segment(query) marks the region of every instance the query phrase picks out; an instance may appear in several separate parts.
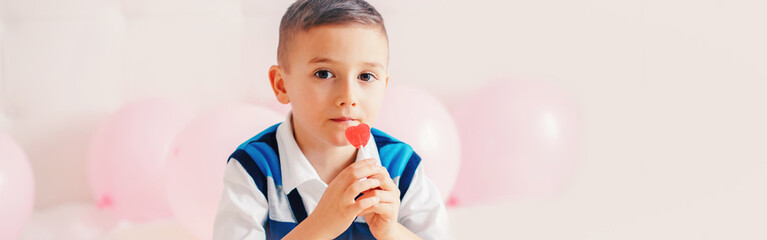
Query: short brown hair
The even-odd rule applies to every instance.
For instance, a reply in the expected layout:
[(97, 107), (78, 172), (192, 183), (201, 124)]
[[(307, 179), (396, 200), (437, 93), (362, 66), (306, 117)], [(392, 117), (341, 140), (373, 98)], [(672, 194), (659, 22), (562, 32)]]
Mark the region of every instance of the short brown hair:
[(277, 54), (278, 64), (287, 67), (284, 61), (287, 55), (287, 43), (300, 31), (307, 31), (313, 27), (332, 24), (348, 24), (353, 23), (380, 27), (384, 36), (387, 36), (382, 17), (378, 11), (371, 5), (364, 0), (298, 0), (290, 6), (282, 17), (279, 30), (279, 40)]

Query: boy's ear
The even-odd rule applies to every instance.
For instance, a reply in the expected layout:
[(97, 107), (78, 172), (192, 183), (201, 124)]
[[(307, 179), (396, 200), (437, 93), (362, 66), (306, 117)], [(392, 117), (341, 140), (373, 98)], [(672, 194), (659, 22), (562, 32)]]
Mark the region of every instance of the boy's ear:
[(389, 87), (388, 86), (389, 78), (390, 78), (390, 74), (387, 73), (386, 78), (385, 84), (386, 82), (385, 86)]
[(268, 74), (270, 81), (272, 90), (273, 90), (276, 97), (279, 102), (283, 104), (288, 104), (290, 102), (285, 85), (284, 79), (282, 73), (281, 67), (277, 65), (272, 65), (269, 69)]

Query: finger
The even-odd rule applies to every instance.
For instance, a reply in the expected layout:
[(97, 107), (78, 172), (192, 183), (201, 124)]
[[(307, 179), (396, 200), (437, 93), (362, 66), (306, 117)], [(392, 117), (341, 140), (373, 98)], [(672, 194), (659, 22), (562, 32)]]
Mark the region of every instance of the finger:
[(345, 191), (343, 194), (343, 199), (347, 199), (351, 201), (361, 193), (373, 189), (377, 188), (381, 185), (380, 180), (369, 178), (371, 179), (366, 179), (362, 181), (352, 183)]
[(371, 214), (376, 214), (381, 216), (382, 218), (387, 219), (392, 219), (396, 216), (394, 211), (396, 211), (393, 204), (385, 203), (379, 202), (381, 203), (376, 204), (373, 206), (360, 212), (357, 216), (363, 216), (373, 213)]
[(371, 207), (366, 209), (356, 215), (359, 217), (360, 216), (363, 216), (370, 213), (374, 213), (375, 207), (379, 204), (381, 203), (379, 201), (379, 203)]
[(394, 191), (395, 189), (398, 190), (398, 188), (389, 175), (385, 168), (381, 167), (383, 169), (377, 174), (376, 174), (369, 176), (369, 178), (378, 179), (381, 183), (381, 187), (383, 190)]
[(381, 203), (392, 203), (399, 202), (399, 195), (396, 193), (391, 191), (379, 190), (370, 190), (366, 192), (359, 198), (375, 197), (379, 198)]
[(369, 158), (357, 161), (356, 161), (349, 166), (352, 166), (357, 167), (361, 167), (367, 165), (376, 165), (376, 159), (372, 158)]
[(391, 203), (379, 203), (374, 205), (375, 206), (371, 209), (373, 213), (380, 215), (385, 219), (391, 219), (396, 221), (396, 219), (393, 219), (397, 216), (396, 214), (398, 210), (399, 209), (395, 209), (395, 205)]
[(351, 165), (343, 170), (339, 175), (344, 177), (344, 181), (350, 182), (352, 181), (356, 181), (365, 177), (367, 177), (380, 172), (382, 169), (375, 165), (373, 159), (367, 159), (360, 161), (356, 162)]
[(354, 204), (350, 205), (350, 210), (354, 212), (356, 216), (357, 215), (361, 212), (378, 204), (380, 200), (378, 198), (374, 197), (371, 197), (367, 198), (361, 198), (357, 200)]
[(374, 208), (379, 205), (384, 203), (383, 199), (385, 198), (387, 201), (398, 200), (397, 198), (393, 196), (393, 194), (387, 192), (382, 190), (369, 190), (357, 198), (357, 200), (365, 199), (370, 198), (377, 198), (379, 199), (379, 203), (374, 206), (364, 210), (356, 216), (362, 216), (374, 212)]

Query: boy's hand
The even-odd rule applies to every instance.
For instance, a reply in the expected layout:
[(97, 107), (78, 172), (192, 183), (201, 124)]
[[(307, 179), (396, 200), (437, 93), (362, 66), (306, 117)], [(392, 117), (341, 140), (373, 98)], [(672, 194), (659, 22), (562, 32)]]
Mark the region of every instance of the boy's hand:
[(363, 215), (372, 233), (376, 239), (411, 239), (418, 238), (403, 226), (397, 222), (400, 205), (400, 192), (398, 188), (391, 178), (387, 171), (383, 171), (368, 178), (379, 180), (381, 182), (380, 187), (366, 192), (358, 199), (373, 198), (377, 198), (381, 201), (371, 208), (364, 211), (359, 215)]
[[(381, 184), (380, 178), (371, 177), (382, 173), (386, 173), (386, 169), (380, 166), (377, 166), (374, 159), (366, 159), (352, 164), (339, 173), (329, 184), (322, 196), (316, 209), (286, 237), (298, 239), (331, 239), (335, 238), (344, 232), (351, 224), (356, 217), (365, 210), (370, 208), (379, 203), (380, 198), (376, 196), (371, 196), (355, 200), (355, 197), (362, 193), (371, 189), (378, 188)], [(367, 177), (369, 178), (361, 181), (360, 179)]]

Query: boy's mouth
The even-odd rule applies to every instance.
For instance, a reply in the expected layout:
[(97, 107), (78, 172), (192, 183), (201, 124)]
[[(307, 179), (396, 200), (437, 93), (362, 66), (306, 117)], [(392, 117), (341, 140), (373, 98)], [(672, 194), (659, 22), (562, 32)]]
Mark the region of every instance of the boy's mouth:
[(359, 120), (351, 118), (347, 117), (341, 117), (339, 118), (334, 118), (329, 120), (331, 120), (338, 123), (352, 123)]

